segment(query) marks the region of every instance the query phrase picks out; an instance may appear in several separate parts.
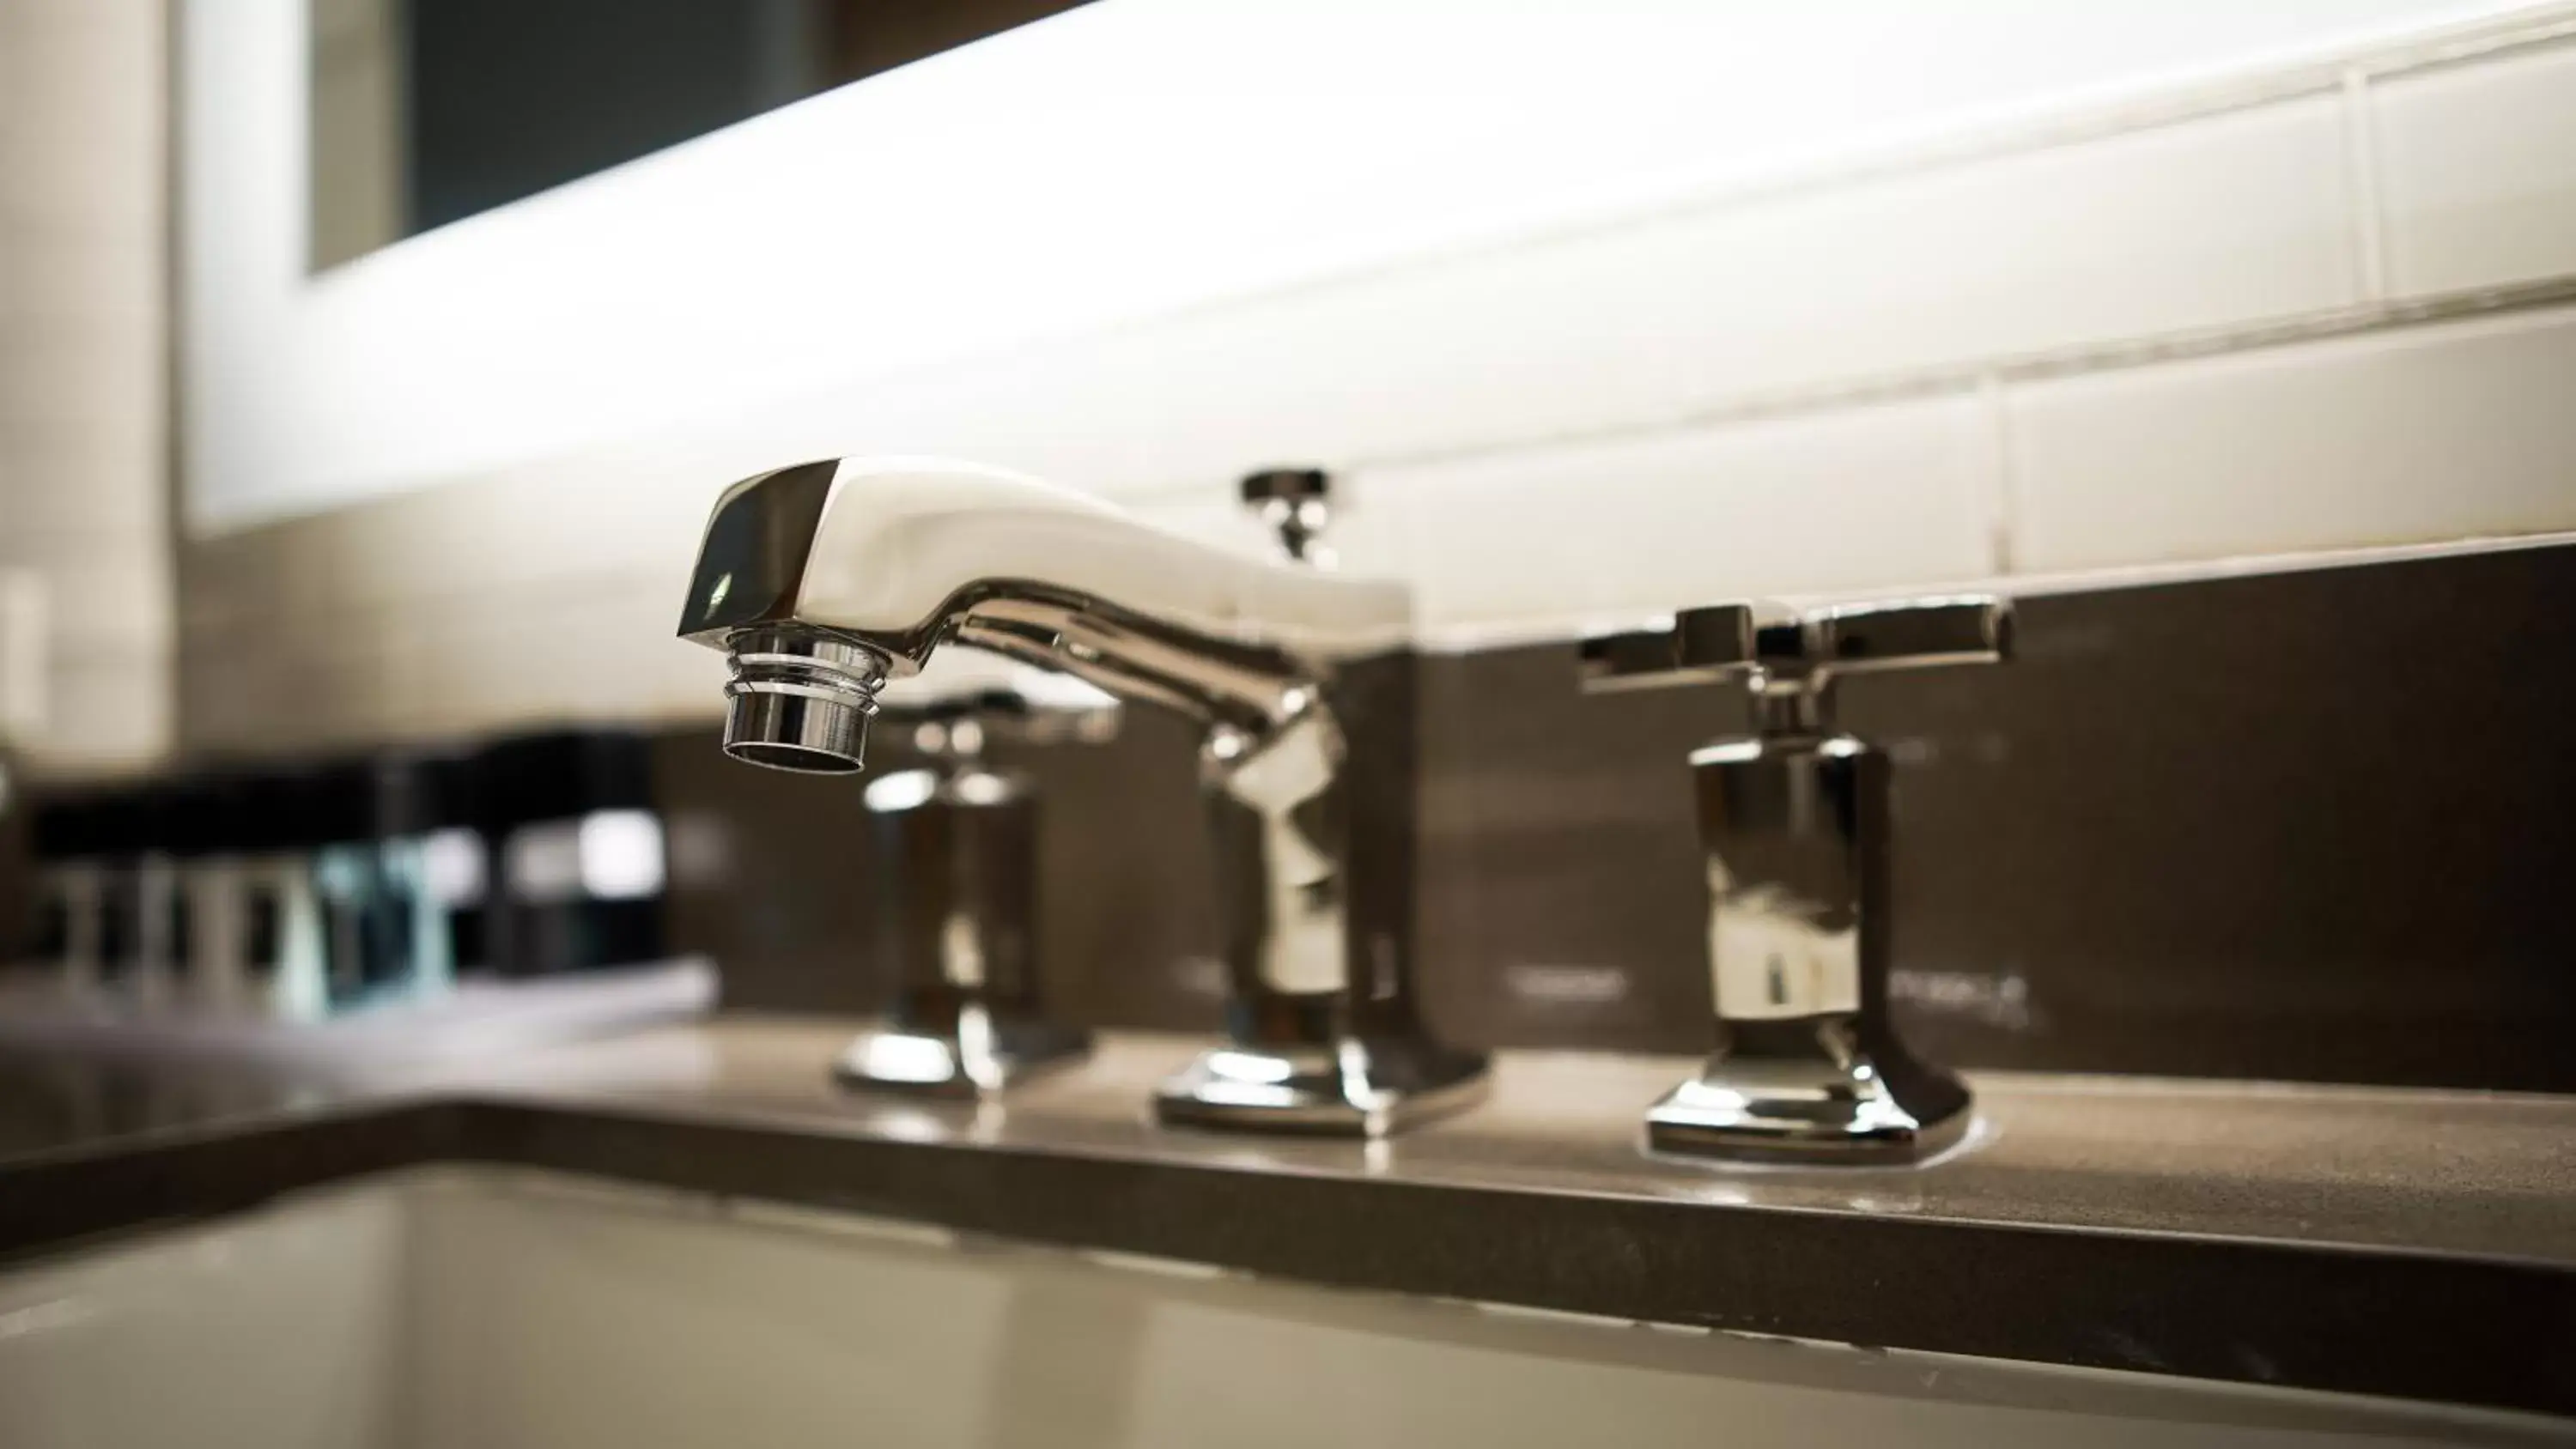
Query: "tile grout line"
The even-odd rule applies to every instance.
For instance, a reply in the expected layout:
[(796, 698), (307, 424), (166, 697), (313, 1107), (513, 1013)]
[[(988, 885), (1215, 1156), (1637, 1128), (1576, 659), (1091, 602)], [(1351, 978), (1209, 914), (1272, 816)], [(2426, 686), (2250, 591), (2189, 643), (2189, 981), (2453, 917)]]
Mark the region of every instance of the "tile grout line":
[(2359, 66), (2345, 70), (2340, 89), (2345, 149), (2347, 195), (2352, 215), (2354, 256), (2359, 302), (2383, 303), (2388, 297), (2385, 218), (2380, 180), (2380, 160), (2375, 98), (2369, 77)]
[(2555, 4), (2515, 16), (2506, 16), (2371, 49), (2366, 47), (2350, 56), (2348, 65), (2375, 80), (2383, 80), (2520, 57), (2576, 39), (2576, 5)]
[[(1354, 473), (1496, 459), (1529, 452), (1613, 444), (1701, 428), (1796, 418), (1978, 389), (1989, 375), (2006, 385), (2121, 370), (2560, 307), (2576, 300), (2576, 275), (2530, 282), (2363, 303), (2210, 328), (2082, 344), (2067, 348), (1939, 365), (1912, 371), (1798, 386), (1663, 413), (1653, 419), (1346, 458), (1338, 465)], [(1121, 492), (1121, 502), (1179, 496), (1178, 488)]]
[[(1775, 600), (1786, 604), (1859, 603), (1941, 594), (1994, 592), (2021, 598), (2173, 586), (2266, 575), (2314, 572), (2547, 549), (2576, 549), (2576, 530), (2556, 529), (2523, 534), (2485, 535), (2410, 543), (2331, 547), (2156, 563), (2099, 565), (2010, 575), (1949, 579), (1825, 591), (1782, 593)], [(1450, 656), (1522, 646), (1568, 644), (1595, 628), (1628, 626), (1651, 610), (1631, 610), (1613, 613), (1553, 612), (1439, 624), (1419, 630), (1415, 646), (1426, 654)]]
[(1993, 457), (1991, 467), (1983, 471), (1985, 485), (1982, 490), (1991, 571), (1999, 577), (2015, 572), (2016, 547), (2021, 529), (2020, 478), (2007, 384), (2000, 374), (1990, 372), (1980, 380), (1978, 391)]

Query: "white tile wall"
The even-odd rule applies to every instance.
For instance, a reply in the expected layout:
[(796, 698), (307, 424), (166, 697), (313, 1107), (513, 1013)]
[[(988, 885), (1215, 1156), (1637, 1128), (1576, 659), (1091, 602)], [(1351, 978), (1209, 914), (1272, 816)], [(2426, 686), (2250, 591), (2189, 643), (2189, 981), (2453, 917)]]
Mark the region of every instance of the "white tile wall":
[(2042, 571), (2576, 528), (2576, 308), (2560, 308), (2058, 380), (2013, 389), (2010, 404), (2023, 566)]
[(1439, 258), (1224, 305), (911, 381), (851, 400), (823, 449), (948, 451), (1112, 491), (1159, 491), (1225, 478), (1253, 459), (1389, 460), (1680, 422), (1693, 407), (2067, 347), (2332, 309), (2356, 300), (2355, 230), (2339, 101), (2313, 95), (2126, 134), (1852, 185), (1738, 202), (1474, 254)]
[[(0, 551), (17, 556), (52, 536), (113, 538), (136, 550), (164, 551), (167, 515), (163, 437), (148, 421), (133, 417), (131, 403), (122, 408), (102, 407), (88, 416), (72, 406), (37, 417), (0, 415), (0, 513), (0, 534), (15, 536), (15, 543), (0, 542)], [(15, 352), (9, 333), (0, 328), (0, 352)], [(141, 395), (159, 396), (157, 381)]]
[(162, 216), (162, 5), (151, 3), (72, 4), (62, 0), (0, 0), (0, 562), (41, 578), (47, 599), (41, 713), (0, 724), (41, 768), (87, 772), (135, 768), (159, 758), (173, 739), (171, 579), (164, 418)]
[(1154, 409), (1142, 474), (1159, 486), (1232, 475), (1250, 460), (1379, 458), (1673, 419), (1685, 339), (1672, 295), (1677, 281), (1705, 265), (1692, 228), (1656, 225), (1610, 231), (1412, 266), (1198, 312), (1156, 327), (1140, 382)]
[[(817, 425), (800, 428), (791, 420), (779, 430), (789, 441), (753, 462), (743, 458), (717, 475), (745, 473), (801, 458), (859, 453), (925, 453), (971, 457), (1105, 491), (1138, 484), (1157, 401), (1147, 369), (1152, 343), (1124, 331), (1061, 339), (1004, 356), (977, 359), (914, 376), (867, 383), (837, 405), (825, 404)], [(679, 482), (684, 493), (701, 492), (701, 485)]]
[[(720, 654), (674, 637), (679, 586), (657, 574), (618, 573), (575, 576), (492, 603), (455, 599), (437, 610), (388, 613), (380, 629), (365, 633), (369, 657), (353, 666), (370, 671), (376, 717), (368, 732), (385, 739), (430, 739), (506, 727), (677, 716), (702, 717), (721, 708), (725, 664)], [(237, 748), (259, 748), (262, 740), (235, 741)]]
[(2442, 292), (2576, 274), (2576, 41), (2554, 47), (2391, 78), (2373, 86), (2386, 244), (2392, 282), (2403, 293)]
[(44, 577), (30, 570), (0, 567), (0, 739), (29, 739), (44, 727), (47, 715), (51, 658), (49, 598)]
[[(60, 433), (101, 433), (131, 422), (132, 398), (158, 395), (164, 368), (148, 309), (139, 316), (121, 317), (102, 308), (88, 314), (45, 318), (14, 317), (5, 325), (13, 344), (0, 358), (0, 428), (61, 447)], [(129, 451), (150, 461), (157, 482), (158, 450), (135, 446)], [(128, 272), (115, 280), (130, 286), (139, 275)], [(118, 466), (132, 468), (135, 461), (117, 458)], [(139, 496), (160, 491), (135, 488)]]
[[(2576, 47), (2523, 45), (2503, 24), (2486, 53), (2384, 46), (2352, 60), (2368, 83), (2348, 96), (2322, 65), (2190, 115), (2085, 121), (1968, 157), (1912, 164), (1332, 279), (767, 406), (716, 430), (513, 470), (193, 549), (188, 737), (226, 749), (448, 733), (556, 718), (712, 712), (721, 662), (671, 641), (671, 606), (709, 502), (732, 477), (799, 458), (858, 452), (953, 452), (1123, 497), (1155, 520), (1233, 548), (1268, 547), (1233, 501), (1232, 478), (1254, 465), (1315, 462), (1342, 475), (1335, 540), (1350, 569), (1411, 577), (1433, 631), (1526, 631), (1738, 593), (1826, 594), (2041, 573), (2576, 528), (2576, 307), (2549, 307), (2553, 279), (2576, 289)], [(2361, 273), (2375, 244), (2394, 294), (2473, 312), (2477, 288), (2520, 287), (2494, 315), (2428, 322), (2386, 303)], [(2576, 16), (2564, 3), (2525, 18), (2531, 36)], [(0, 395), (40, 396), (53, 383), (0, 378)], [(88, 507), (52, 493), (33, 505), (70, 518)]]
[(173, 582), (166, 553), (138, 545), (136, 538), (117, 532), (44, 534), (0, 533), (0, 563), (30, 569), (46, 581), (53, 643), (57, 655), (97, 649), (167, 650), (173, 634)]
[(47, 728), (38, 738), (41, 762), (50, 769), (71, 773), (123, 771), (157, 760), (168, 748), (175, 732), (172, 660), (167, 650), (99, 650), (58, 653), (46, 681)]
[(1534, 451), (1501, 459), (1368, 475), (1369, 485), (1402, 509), (1424, 623), (1435, 627), (1591, 617), (1665, 609), (1749, 594), (1806, 593), (1971, 577), (1992, 571), (1987, 482), (1997, 464), (1992, 419), (1976, 394), (1951, 395), (1775, 421), (1693, 430), (1624, 443)]
[[(158, 226), (164, 202), (159, 170), (163, 117), (159, 91), (160, 6), (137, 0), (113, 0), (49, 17), (12, 16), (0, 54), (0, 88), (13, 123), (0, 126), (0, 169), (17, 195), (40, 194), (47, 200), (41, 214), (13, 217), (13, 227), (34, 225), (40, 234), (81, 225), (127, 233)], [(12, 12), (33, 8), (24, 0), (8, 0)]]
[(1933, 169), (1717, 215), (1695, 225), (1702, 246), (1667, 301), (1687, 342), (1690, 389), (1702, 401), (2327, 310), (2356, 299), (2356, 253), (2340, 108), (2331, 97), (2310, 96), (2110, 137)]
[[(82, 193), (89, 183), (78, 177), (67, 191), (52, 189), (42, 171), (9, 173), (4, 187), (17, 203), (10, 224), (11, 242), (5, 276), (0, 276), (0, 317), (36, 323), (67, 320), (88, 324), (114, 320), (156, 328), (163, 304), (160, 250), (150, 234), (137, 235), (132, 215), (88, 216)], [(28, 101), (22, 96), (11, 98), (10, 109)]]

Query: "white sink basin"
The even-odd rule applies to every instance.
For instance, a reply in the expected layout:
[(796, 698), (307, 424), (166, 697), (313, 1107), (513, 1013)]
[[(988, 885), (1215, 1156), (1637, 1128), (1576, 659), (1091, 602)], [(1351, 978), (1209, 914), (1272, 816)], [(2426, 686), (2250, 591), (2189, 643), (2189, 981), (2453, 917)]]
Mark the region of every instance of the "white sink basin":
[(28, 1264), (0, 1277), (0, 1444), (12, 1449), (119, 1446), (409, 1449), (810, 1444), (1086, 1446), (1789, 1445), (2166, 1445), (2557, 1441), (2564, 1426), (2499, 1415), (2131, 1375), (1775, 1341), (1251, 1281), (1189, 1266), (972, 1242), (905, 1225), (494, 1170), (445, 1168), (306, 1194), (249, 1214)]

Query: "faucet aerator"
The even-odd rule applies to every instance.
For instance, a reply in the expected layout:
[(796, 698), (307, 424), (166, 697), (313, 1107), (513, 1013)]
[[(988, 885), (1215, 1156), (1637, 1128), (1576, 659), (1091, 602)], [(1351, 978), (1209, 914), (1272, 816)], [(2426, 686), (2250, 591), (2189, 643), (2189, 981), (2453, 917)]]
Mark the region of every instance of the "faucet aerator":
[(760, 767), (809, 774), (854, 774), (863, 771), (867, 713), (849, 706), (817, 701), (793, 701), (770, 695), (745, 696), (729, 700), (723, 743), (724, 752), (732, 759)]
[(724, 688), (729, 702), (722, 748), (729, 757), (752, 765), (807, 774), (852, 774), (863, 770), (867, 720), (878, 711), (877, 692), (886, 677), (887, 661), (870, 649), (805, 627), (745, 630), (728, 644), (732, 676)]

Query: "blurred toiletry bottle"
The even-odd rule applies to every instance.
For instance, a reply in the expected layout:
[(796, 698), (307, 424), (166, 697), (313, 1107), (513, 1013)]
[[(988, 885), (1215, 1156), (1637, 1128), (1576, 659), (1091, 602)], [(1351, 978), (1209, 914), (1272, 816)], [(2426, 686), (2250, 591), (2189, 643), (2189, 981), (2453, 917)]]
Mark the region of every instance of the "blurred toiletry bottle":
[(649, 741), (638, 732), (600, 729), (535, 734), (497, 742), (478, 754), (473, 765), (487, 836), (499, 842), (500, 869), (487, 914), (490, 963), (503, 976), (542, 976), (658, 961), (665, 955), (663, 921), (666, 869), (665, 834), (653, 791)]

